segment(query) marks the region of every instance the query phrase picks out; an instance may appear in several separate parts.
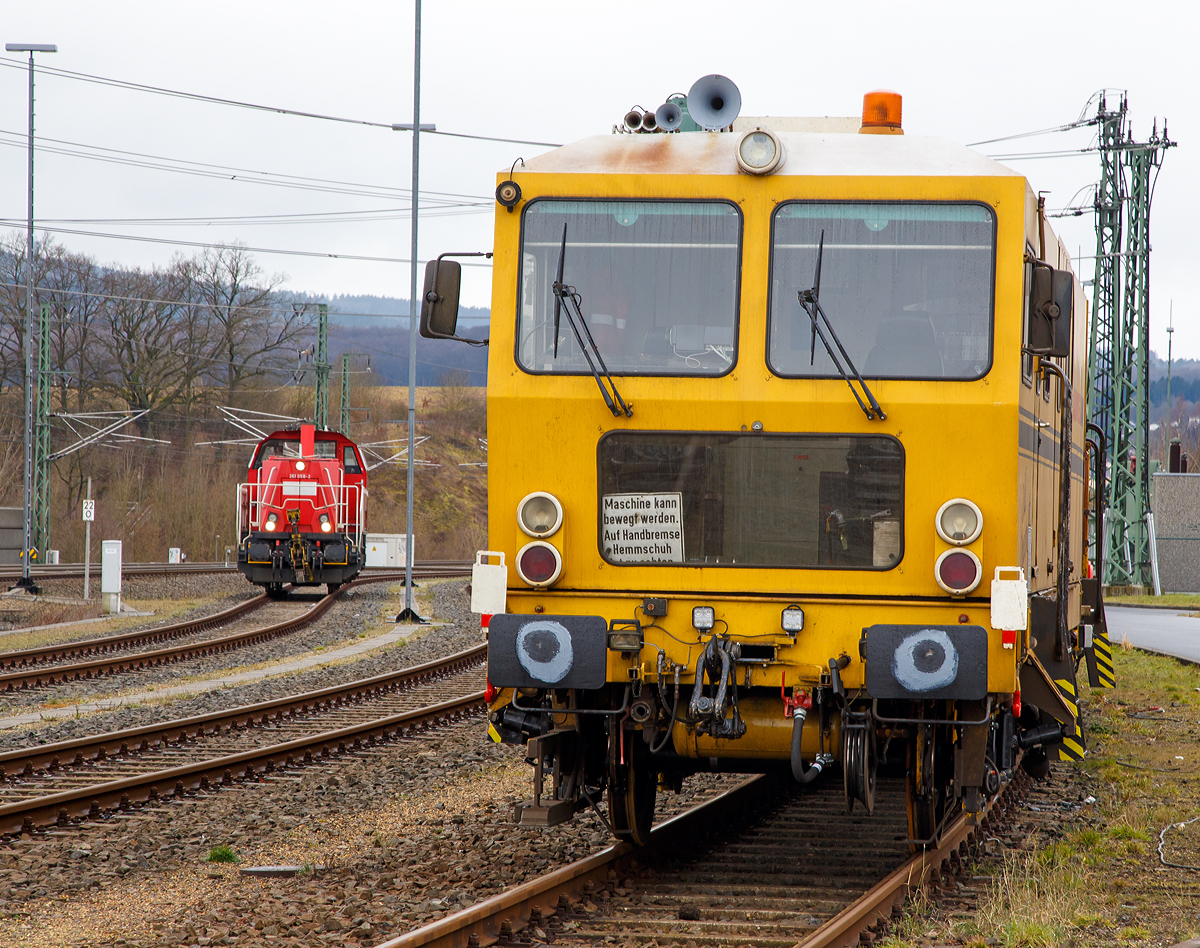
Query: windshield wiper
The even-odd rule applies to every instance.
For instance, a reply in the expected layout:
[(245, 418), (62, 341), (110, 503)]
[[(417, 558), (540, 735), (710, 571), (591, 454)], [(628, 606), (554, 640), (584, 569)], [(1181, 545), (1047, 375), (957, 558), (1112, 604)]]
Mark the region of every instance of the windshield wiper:
[[(812, 289), (798, 291), (798, 301), (811, 320), (810, 365), (815, 364), (815, 343), (818, 335), (832, 362), (848, 385), (858, 404), (869, 420), (886, 420), (886, 415), (856, 368), (837, 335), (819, 300), (819, 293), (823, 254), (824, 229), (822, 228)], [(857, 381), (869, 404), (865, 403), (851, 378)], [(830, 343), (830, 336), (845, 363), (845, 368)]]
[[(583, 316), (581, 309), (581, 296), (575, 287), (563, 284), (567, 226), (564, 222), (562, 241), (556, 279), (552, 287), (555, 298), (553, 321), (554, 340), (553, 345), (553, 357), (557, 358), (560, 317), (563, 309), (579, 346), (585, 357), (606, 404), (614, 416), (632, 417), (632, 408), (624, 402), (607, 368)], [(584, 335), (588, 341), (585, 346)]]

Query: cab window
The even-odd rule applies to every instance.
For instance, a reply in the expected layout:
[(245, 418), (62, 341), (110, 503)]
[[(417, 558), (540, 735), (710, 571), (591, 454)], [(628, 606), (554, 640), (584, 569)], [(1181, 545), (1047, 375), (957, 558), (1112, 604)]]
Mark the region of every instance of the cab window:
[[(535, 200), (527, 205), (523, 217), (516, 353), (518, 364), (530, 373), (589, 374), (589, 333), (609, 371), (615, 375), (657, 375), (718, 376), (730, 371), (736, 361), (741, 218), (736, 206), (725, 202), (635, 202)], [(567, 312), (559, 310), (556, 327), (554, 286), (562, 257), (563, 284), (573, 289), (584, 325), (573, 327)]]
[(837, 369), (818, 337), (814, 351), (811, 319), (798, 300), (798, 293), (818, 288), (821, 307), (857, 370), (865, 377), (909, 379), (978, 379), (991, 365), (995, 213), (983, 204), (859, 203), (792, 202), (777, 208), (773, 222), (768, 362), (777, 376), (818, 378), (839, 377)]
[(614, 432), (599, 441), (599, 546), (605, 561), (616, 565), (747, 566), (888, 570), (897, 566), (903, 555), (904, 455), (900, 442), (889, 436), (650, 432)]

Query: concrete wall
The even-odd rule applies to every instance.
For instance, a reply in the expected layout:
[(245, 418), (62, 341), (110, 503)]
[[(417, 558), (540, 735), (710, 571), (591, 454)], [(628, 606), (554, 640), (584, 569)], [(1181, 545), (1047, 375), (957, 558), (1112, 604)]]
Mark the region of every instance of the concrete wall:
[(0, 565), (19, 565), (21, 561), (20, 554), (23, 544), (23, 508), (0, 508)]
[(1179, 474), (1169, 473), (1154, 473), (1152, 493), (1158, 563), (1162, 592), (1200, 592), (1200, 473)]

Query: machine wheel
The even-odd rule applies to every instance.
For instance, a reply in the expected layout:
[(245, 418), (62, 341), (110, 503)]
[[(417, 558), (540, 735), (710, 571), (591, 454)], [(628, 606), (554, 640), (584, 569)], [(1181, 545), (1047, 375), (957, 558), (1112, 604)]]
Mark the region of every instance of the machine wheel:
[(340, 589), (343, 584), (339, 582), (328, 582), (327, 585), (328, 593), (332, 594), (336, 592)]
[(869, 717), (863, 716), (863, 720), (851, 723), (843, 722), (843, 776), (847, 812), (852, 812), (855, 801), (861, 801), (870, 815), (873, 811), (875, 796), (877, 761), (874, 727)]
[(280, 599), (284, 598), (283, 583), (269, 583), (265, 585), (265, 590), (269, 597), (276, 599)]
[(654, 813), (658, 783), (657, 776), (644, 742), (636, 735), (625, 742), (626, 763), (622, 765), (615, 759), (611, 765), (607, 792), (609, 817), (615, 835), (641, 846), (648, 844)]
[(911, 840), (921, 840), (927, 842), (909, 844), (914, 852), (937, 843), (936, 836), (946, 812), (946, 784), (941, 771), (944, 767), (937, 749), (936, 727), (932, 725), (917, 725), (915, 738), (909, 742), (906, 781), (906, 798), (909, 836)]

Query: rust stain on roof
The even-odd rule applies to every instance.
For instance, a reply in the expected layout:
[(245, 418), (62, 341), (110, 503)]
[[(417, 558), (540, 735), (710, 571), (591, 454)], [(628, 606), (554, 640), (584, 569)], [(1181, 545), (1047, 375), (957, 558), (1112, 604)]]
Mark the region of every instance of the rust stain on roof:
[[(777, 132), (785, 148), (785, 161), (775, 174), (823, 176), (956, 176), (1005, 177), (1022, 175), (958, 143), (945, 139), (922, 136), (883, 136), (824, 133)], [(527, 161), (525, 173), (652, 175), (739, 175), (735, 153), (740, 134), (695, 132), (668, 134), (614, 134), (589, 137), (561, 147)]]

